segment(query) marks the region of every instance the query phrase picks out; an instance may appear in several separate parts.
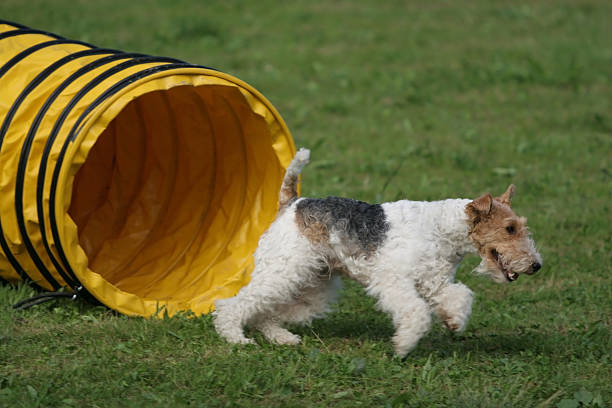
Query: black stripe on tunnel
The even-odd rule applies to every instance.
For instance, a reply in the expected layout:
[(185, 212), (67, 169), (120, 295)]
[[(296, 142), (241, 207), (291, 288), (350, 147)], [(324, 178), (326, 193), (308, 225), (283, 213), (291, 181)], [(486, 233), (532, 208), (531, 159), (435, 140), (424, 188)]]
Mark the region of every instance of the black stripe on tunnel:
[[(64, 143), (58, 157), (56, 166), (53, 174), (49, 200), (49, 216), (51, 230), (57, 252), (66, 270), (78, 280), (70, 265), (60, 241), (55, 212), (55, 194), (57, 186), (57, 181), (65, 153), (74, 136), (75, 131), (87, 114), (107, 98), (141, 77), (145, 77), (154, 73), (163, 71), (163, 66), (167, 69), (191, 67), (196, 67), (171, 58), (150, 57), (146, 56), (127, 61), (109, 69), (92, 80), (76, 94), (62, 112), (48, 138), (42, 158), (38, 177), (37, 200), (38, 209), (42, 212), (44, 183), (46, 172), (46, 167), (52, 146), (66, 117), (80, 99), (97, 85), (109, 77), (123, 70), (136, 65), (159, 62), (171, 62), (171, 64), (149, 68), (134, 74), (124, 79), (110, 88), (101, 96), (96, 99), (79, 118)], [(41, 231), (45, 231), (42, 235), (42, 240), (47, 251), (51, 253), (50, 247), (44, 225), (44, 213), (39, 219), (41, 227)]]
[(0, 24), (8, 25), (12, 26), (16, 28), (20, 28), (24, 29), (29, 27), (24, 26), (24, 25), (9, 21), (0, 19)]
[(51, 33), (45, 31), (26, 28), (19, 28), (19, 29), (7, 31), (0, 33), (0, 40), (11, 37), (15, 36), (31, 34), (39, 34), (48, 36), (57, 39), (64, 39), (64, 37)]
[[(11, 265), (17, 272), (23, 281), (27, 282), (31, 281), (23, 268), (12, 254), (12, 252), (4, 236), (4, 234), (0, 233), (0, 245), (7, 259)], [(1, 219), (0, 220), (0, 231), (2, 227)]]
[(70, 40), (65, 40), (55, 40), (39, 43), (35, 45), (24, 50), (12, 58), (3, 65), (0, 69), (0, 78), (9, 70), (15, 65), (29, 55), (30, 55), (36, 51), (45, 48), (55, 45), (62, 44), (74, 44), (78, 45), (89, 46), (88, 44), (83, 42)]
[[(32, 259), (43, 275), (50, 274), (35, 249), (31, 241), (27, 232), (23, 208), (23, 197), (25, 177), (25, 173), (32, 143), (39, 125), (49, 106), (48, 102), (55, 99), (59, 93), (58, 89), (55, 89), (35, 118), (23, 143), (19, 160), (16, 179), (15, 200), (15, 207), (18, 226), (31, 259)], [(119, 51), (104, 49), (87, 49), (68, 55), (52, 64), (43, 71), (22, 91), (14, 105), (15, 110), (29, 93), (30, 93), (51, 74), (62, 66), (75, 59), (94, 55), (114, 53), (118, 53)], [(78, 280), (74, 277), (68, 275), (63, 269), (55, 257), (50, 257), (53, 264), (58, 272), (64, 280), (72, 289), (76, 289), (79, 285)], [(94, 65), (98, 60), (87, 65)]]
[[(80, 288), (81, 286), (78, 279), (74, 274), (71, 269), (65, 269), (54, 255), (46, 236), (46, 229), (43, 202), (43, 193), (48, 157), (58, 132), (68, 113), (80, 98), (77, 94), (70, 102), (74, 104), (64, 109), (60, 118), (56, 122), (53, 129), (46, 142), (39, 169), (37, 184), (37, 213), (43, 245), (49, 257), (59, 273), (63, 276), (70, 276), (69, 280), (73, 282), (73, 288)], [(111, 62), (123, 59), (132, 58), (153, 58), (142, 54), (125, 54), (115, 50), (98, 49), (100, 51), (88, 50), (93, 53), (117, 53), (94, 61), (84, 66), (72, 74), (58, 86), (45, 102), (41, 108), (33, 122), (27, 137), (29, 139), (33, 139), (40, 123), (47, 111), (63, 90), (80, 77), (85, 74), (93, 70)], [(23, 196), (23, 185), (25, 173), (18, 182), (19, 195)]]
[(87, 115), (100, 104), (109, 97), (113, 95), (133, 82), (159, 72), (167, 71), (172, 69), (201, 67), (184, 63), (164, 65), (149, 68), (125, 78), (121, 81), (111, 87), (89, 105), (86, 111), (82, 113), (73, 126), (67, 139), (61, 149), (54, 171), (51, 183), (49, 203), (50, 211), (49, 209), (50, 224), (57, 251), (67, 269), (71, 270), (69, 262), (62, 247), (57, 226), (57, 220), (55, 216), (55, 197), (61, 164), (70, 143), (74, 141), (82, 129), (80, 126)]
[[(0, 78), (19, 62), (35, 51), (57, 44), (79, 44), (87, 46), (87, 44), (77, 41), (60, 39), (37, 44), (24, 50), (12, 58), (0, 68)], [(0, 244), (9, 261), (13, 267), (24, 280), (28, 280), (26, 272), (13, 255), (9, 245), (4, 236), (2, 225), (0, 221)], [(2, 126), (0, 129), (0, 151), (4, 140), (5, 136), (14, 115), (25, 96), (23, 91), (16, 100), (4, 118)], [(40, 272), (54, 289), (58, 289), (59, 285), (45, 268)], [(29, 33), (36, 30), (15, 30), (8, 32), (17, 34), (22, 33)], [(57, 39), (62, 37), (55, 36)], [(0, 33), (1, 36), (6, 33)]]

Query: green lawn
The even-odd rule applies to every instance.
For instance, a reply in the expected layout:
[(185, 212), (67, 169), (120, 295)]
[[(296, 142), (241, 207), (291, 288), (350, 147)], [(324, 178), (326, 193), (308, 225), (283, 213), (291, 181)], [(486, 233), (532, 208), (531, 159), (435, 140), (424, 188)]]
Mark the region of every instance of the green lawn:
[(278, 108), (292, 131), (297, 145), (312, 148), (312, 163), (304, 172), (303, 193), (308, 196), (342, 195), (373, 202), (406, 198), (418, 200), (477, 196), (483, 192), (502, 193), (510, 182), (516, 184), (515, 210), (526, 217), (544, 258), (543, 270), (509, 285), (497, 285), (470, 272), (479, 260), (467, 259), (457, 277), (476, 292), (472, 319), (463, 335), (451, 335), (438, 324), (404, 361), (393, 356), (390, 340), (393, 330), (390, 320), (351, 281), (330, 317), (298, 331), (305, 341), (298, 347), (272, 346), (256, 336), (261, 346), (234, 347), (218, 338), (209, 317), (150, 320), (120, 316), (102, 307), (64, 300), (15, 313), (9, 306), (35, 292), (27, 287), (0, 286), (0, 407), (242, 406), (427, 407), (591, 407), (612, 405), (612, 3), (608, 1), (304, 1), (171, 1), (1, 0), (0, 18), (111, 48), (175, 57), (231, 73), (256, 87)]

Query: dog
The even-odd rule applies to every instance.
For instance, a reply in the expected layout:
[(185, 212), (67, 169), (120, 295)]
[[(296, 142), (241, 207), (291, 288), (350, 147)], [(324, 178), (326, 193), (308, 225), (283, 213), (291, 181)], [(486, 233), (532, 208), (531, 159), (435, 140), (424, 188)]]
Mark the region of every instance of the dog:
[(499, 198), (487, 193), (476, 199), (452, 199), (430, 202), (404, 200), (379, 204), (371, 204), (347, 198), (299, 198), (297, 194), (298, 176), (309, 161), (310, 150), (300, 148), (287, 170), (279, 194), (279, 210), (275, 220), (261, 237), (254, 256), (255, 264), (250, 283), (241, 289), (235, 297), (215, 301), (214, 324), (220, 336), (233, 343), (255, 343), (244, 335), (243, 328), (247, 325), (260, 331), (269, 341), (279, 344), (298, 344), (301, 338), (282, 327), (286, 323), (310, 324), (312, 320), (326, 315), (341, 285), (340, 275), (348, 276), (364, 286), (366, 293), (376, 298), (381, 309), (391, 315), (395, 330), (393, 341), (395, 353), (403, 358), (430, 329), (432, 312), (453, 332), (463, 332), (471, 313), (473, 295), (470, 289), (454, 279), (458, 266), (466, 254), (478, 254), (482, 259), (475, 271), (501, 283), (516, 281), (523, 274), (532, 275), (542, 267), (542, 259), (528, 230), (525, 218), (516, 215), (510, 206), (516, 187), (511, 184)]

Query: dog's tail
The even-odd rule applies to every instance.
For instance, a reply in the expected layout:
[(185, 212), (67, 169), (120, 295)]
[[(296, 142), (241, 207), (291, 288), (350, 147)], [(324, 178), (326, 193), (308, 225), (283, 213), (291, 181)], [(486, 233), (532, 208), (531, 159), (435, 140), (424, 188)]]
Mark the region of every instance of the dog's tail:
[(297, 193), (298, 177), (305, 165), (309, 163), (310, 154), (310, 150), (305, 148), (300, 148), (287, 169), (282, 184), (279, 197), (279, 211), (284, 208), (297, 198)]

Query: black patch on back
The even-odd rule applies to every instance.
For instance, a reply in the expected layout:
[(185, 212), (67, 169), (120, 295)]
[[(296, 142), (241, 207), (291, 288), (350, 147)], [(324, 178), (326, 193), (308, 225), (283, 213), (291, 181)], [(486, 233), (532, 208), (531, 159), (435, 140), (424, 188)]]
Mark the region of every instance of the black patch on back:
[(336, 197), (329, 197), (324, 199), (312, 198), (306, 198), (298, 202), (296, 206), (296, 211), (300, 212), (306, 225), (312, 222), (321, 223), (326, 226), (328, 231), (339, 234), (343, 240), (347, 240), (354, 244), (358, 244), (361, 249), (367, 253), (375, 251), (384, 240), (389, 227), (382, 205), (368, 203), (352, 199)]

